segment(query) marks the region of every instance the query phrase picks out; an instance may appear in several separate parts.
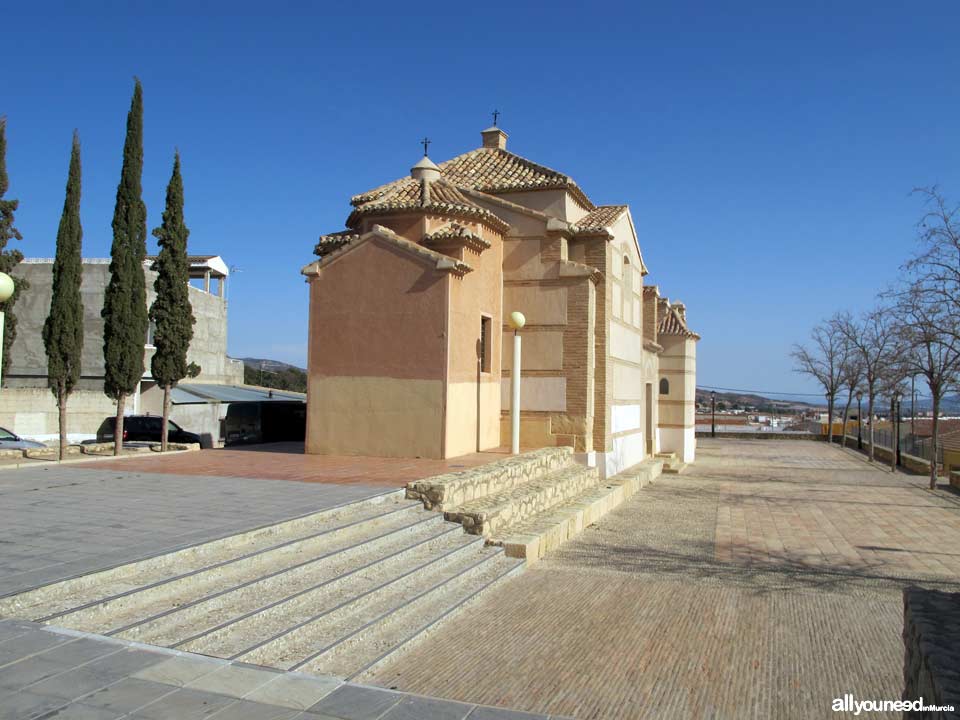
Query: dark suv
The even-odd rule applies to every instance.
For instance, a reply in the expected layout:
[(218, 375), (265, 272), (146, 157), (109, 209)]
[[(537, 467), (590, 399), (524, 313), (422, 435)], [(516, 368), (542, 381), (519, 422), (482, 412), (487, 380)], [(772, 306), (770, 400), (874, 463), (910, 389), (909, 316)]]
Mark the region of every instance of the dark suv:
[[(137, 441), (160, 442), (162, 434), (162, 420), (161, 416), (145, 415), (133, 415), (124, 417), (123, 442)], [(201, 443), (200, 436), (182, 429), (170, 419), (168, 429), (168, 442), (181, 443)], [(116, 418), (112, 416), (105, 419), (97, 431), (97, 442), (114, 442)]]

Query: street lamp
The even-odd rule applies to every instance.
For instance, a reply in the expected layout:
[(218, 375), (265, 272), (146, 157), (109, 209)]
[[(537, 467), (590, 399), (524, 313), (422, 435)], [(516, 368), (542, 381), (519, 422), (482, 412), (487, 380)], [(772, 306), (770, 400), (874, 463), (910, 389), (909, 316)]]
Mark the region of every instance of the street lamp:
[(858, 404), (858, 439), (857, 437), (858, 450), (862, 450), (863, 446), (862, 441), (862, 399), (863, 395), (862, 391), (857, 391), (856, 396)]
[(712, 416), (711, 425), (711, 438), (716, 436), (716, 391), (711, 391), (711, 412)]
[[(8, 301), (13, 294), (15, 289), (13, 279), (6, 273), (0, 272), (0, 303), (4, 303)], [(2, 384), (2, 358), (4, 330), (4, 313), (0, 310), (0, 384)]]
[(514, 329), (513, 350), (513, 357), (511, 371), (511, 454), (518, 454), (520, 445), (520, 403), (521, 353), (521, 337), (518, 332), (525, 326), (525, 317), (521, 312), (515, 311), (509, 315), (509, 325)]
[(895, 415), (893, 421), (895, 452), (895, 466), (901, 466), (900, 432), (902, 391), (896, 390), (894, 394)]

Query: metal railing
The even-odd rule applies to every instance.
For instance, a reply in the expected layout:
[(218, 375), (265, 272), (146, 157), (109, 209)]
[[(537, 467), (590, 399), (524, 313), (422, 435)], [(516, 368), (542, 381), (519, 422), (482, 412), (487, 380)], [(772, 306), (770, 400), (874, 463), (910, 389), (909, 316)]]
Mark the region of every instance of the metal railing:
[[(933, 445), (932, 438), (915, 436), (908, 433), (901, 433), (899, 446), (901, 454), (906, 454), (929, 461), (932, 459), (932, 449)], [(889, 428), (879, 428), (874, 430), (874, 442), (876, 446), (889, 450), (893, 447), (893, 431)], [(941, 444), (937, 449), (937, 463), (943, 465), (943, 448)], [(863, 441), (865, 448), (869, 440), (869, 431), (865, 428), (863, 434)]]

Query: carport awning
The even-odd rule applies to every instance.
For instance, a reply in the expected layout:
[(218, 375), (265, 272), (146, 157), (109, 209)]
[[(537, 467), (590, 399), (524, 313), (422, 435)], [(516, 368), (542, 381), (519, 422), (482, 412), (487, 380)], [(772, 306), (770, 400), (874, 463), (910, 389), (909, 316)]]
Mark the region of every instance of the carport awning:
[(180, 383), (171, 390), (171, 399), (173, 404), (193, 404), (216, 403), (247, 402), (296, 401), (305, 402), (306, 398), (305, 394), (278, 390), (272, 390), (251, 386), (196, 383)]

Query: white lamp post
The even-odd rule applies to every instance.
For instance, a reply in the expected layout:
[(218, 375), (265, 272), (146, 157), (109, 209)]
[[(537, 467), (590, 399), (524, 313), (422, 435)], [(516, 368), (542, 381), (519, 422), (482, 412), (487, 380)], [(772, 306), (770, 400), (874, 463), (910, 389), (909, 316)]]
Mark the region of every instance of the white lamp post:
[[(14, 291), (14, 283), (12, 278), (6, 273), (0, 272), (0, 303), (5, 303), (12, 295)], [(0, 383), (2, 383), (2, 364), (3, 344), (2, 340), (4, 335), (4, 313), (0, 310)]]
[(510, 314), (509, 323), (514, 330), (513, 349), (513, 356), (511, 372), (511, 454), (518, 454), (520, 445), (520, 387), (521, 365), (521, 337), (518, 332), (525, 326), (525, 318), (522, 313), (515, 311)]

